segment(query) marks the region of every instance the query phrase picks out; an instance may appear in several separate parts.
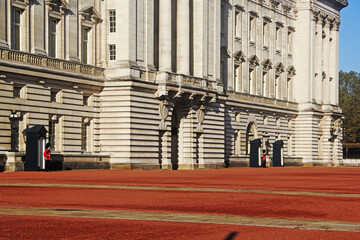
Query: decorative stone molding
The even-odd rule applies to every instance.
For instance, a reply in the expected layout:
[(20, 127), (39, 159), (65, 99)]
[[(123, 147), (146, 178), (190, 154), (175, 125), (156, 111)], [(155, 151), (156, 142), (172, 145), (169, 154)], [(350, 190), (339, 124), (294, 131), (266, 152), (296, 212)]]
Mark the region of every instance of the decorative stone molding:
[(242, 51), (239, 51), (234, 54), (234, 59), (235, 63), (238, 63), (239, 64), (246, 61), (246, 57), (243, 53)]
[(253, 68), (260, 65), (260, 63), (259, 58), (255, 55), (254, 55), (250, 57), (249, 60), (249, 66)]
[(0, 60), (4, 60), (10, 62), (18, 62), (29, 65), (45, 67), (45, 68), (63, 70), (61, 71), (71, 72), (89, 75), (95, 76), (99, 76), (104, 77), (104, 69), (90, 65), (82, 64), (68, 61), (59, 59), (50, 58), (42, 55), (38, 55), (29, 53), (21, 52), (13, 50), (0, 48)]
[(82, 19), (85, 23), (92, 24), (97, 24), (102, 22), (101, 15), (96, 10), (93, 6), (89, 6), (84, 8), (79, 11), (79, 15), (83, 18)]
[(270, 0), (270, 1), (272, 8), (276, 9), (277, 8), (278, 8), (280, 4), (282, 1), (283, 0)]
[(276, 74), (280, 74), (284, 72), (285, 72), (285, 68), (283, 64), (282, 63), (278, 63), (275, 68), (275, 70)]
[(168, 110), (169, 105), (168, 101), (164, 100), (161, 103), (160, 101), (159, 110), (159, 114), (161, 118), (161, 120), (159, 128), (161, 130), (167, 130), (165, 121), (166, 121), (167, 116), (168, 118), (169, 108)]
[(289, 68), (288, 66), (287, 73), (288, 75), (292, 77), (296, 75), (296, 68), (295, 70), (294, 66), (290, 66)]
[(272, 69), (272, 61), (271, 63), (270, 59), (266, 59), (268, 60), (264, 60), (262, 64), (263, 66), (263, 70), (266, 71), (270, 71), (268, 70)]
[(202, 126), (205, 116), (205, 111), (204, 113), (205, 108), (204, 105), (201, 105), (199, 109), (196, 112), (197, 122), (198, 120), (198, 125), (196, 129), (196, 132), (201, 133), (203, 132), (203, 126)]

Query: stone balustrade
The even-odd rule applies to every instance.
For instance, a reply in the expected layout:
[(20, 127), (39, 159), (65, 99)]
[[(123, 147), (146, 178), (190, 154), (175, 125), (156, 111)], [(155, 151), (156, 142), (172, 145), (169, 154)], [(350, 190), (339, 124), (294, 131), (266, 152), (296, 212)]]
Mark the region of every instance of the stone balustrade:
[(39, 66), (54, 69), (62, 70), (62, 71), (78, 73), (95, 76), (99, 77), (104, 75), (104, 69), (97, 67), (83, 64), (75, 62), (72, 62), (60, 59), (52, 58), (46, 56), (42, 56), (34, 54), (6, 49), (0, 48), (0, 60), (18, 62), (26, 64)]
[(273, 105), (277, 106), (282, 107), (293, 109), (298, 109), (298, 104), (294, 102), (290, 102), (285, 100), (274, 99), (260, 96), (246, 94), (240, 93), (233, 93), (228, 95), (230, 96), (228, 97), (233, 98), (239, 100), (243, 100), (245, 101), (258, 103), (263, 104)]

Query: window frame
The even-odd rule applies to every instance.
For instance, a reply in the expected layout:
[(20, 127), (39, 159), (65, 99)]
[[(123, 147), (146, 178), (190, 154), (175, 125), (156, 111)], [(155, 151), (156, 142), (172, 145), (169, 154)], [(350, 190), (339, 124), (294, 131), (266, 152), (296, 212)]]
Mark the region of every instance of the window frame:
[(107, 45), (109, 46), (109, 61), (115, 61), (116, 59), (116, 44), (111, 44)]
[[(108, 9), (109, 19), (109, 33), (116, 33), (116, 10), (114, 9), (110, 9), (109, 11)], [(113, 12), (113, 16), (112, 14)]]

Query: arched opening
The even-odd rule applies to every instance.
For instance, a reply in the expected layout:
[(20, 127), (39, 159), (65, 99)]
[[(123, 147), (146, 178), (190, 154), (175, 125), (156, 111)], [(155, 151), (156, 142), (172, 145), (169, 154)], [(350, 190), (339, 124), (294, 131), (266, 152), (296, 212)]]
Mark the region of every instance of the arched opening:
[(255, 122), (250, 122), (248, 125), (246, 133), (246, 154), (249, 155), (250, 153), (250, 142), (256, 138), (256, 127), (254, 123)]

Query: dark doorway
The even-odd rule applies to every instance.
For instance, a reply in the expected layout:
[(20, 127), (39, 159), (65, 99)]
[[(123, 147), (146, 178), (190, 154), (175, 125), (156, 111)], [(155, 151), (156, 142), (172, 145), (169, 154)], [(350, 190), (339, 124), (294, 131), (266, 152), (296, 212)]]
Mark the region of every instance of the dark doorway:
[(261, 152), (260, 154), (261, 141), (260, 139), (256, 139), (250, 142), (250, 167), (260, 167), (261, 165)]
[(179, 160), (178, 161), (179, 149), (179, 112), (178, 110), (174, 108), (172, 117), (171, 136), (171, 158), (172, 170), (178, 170)]
[(274, 167), (278, 167), (278, 166), (282, 167), (284, 166), (283, 151), (283, 146), (284, 144), (282, 140), (277, 140), (279, 141), (274, 142), (273, 147), (273, 165)]

